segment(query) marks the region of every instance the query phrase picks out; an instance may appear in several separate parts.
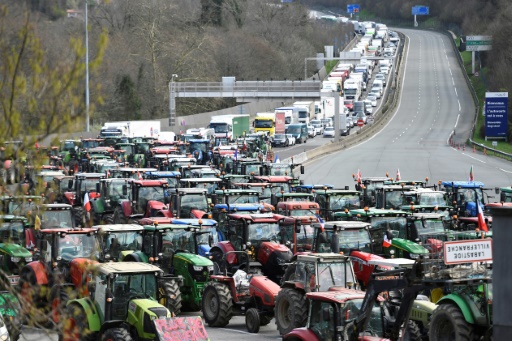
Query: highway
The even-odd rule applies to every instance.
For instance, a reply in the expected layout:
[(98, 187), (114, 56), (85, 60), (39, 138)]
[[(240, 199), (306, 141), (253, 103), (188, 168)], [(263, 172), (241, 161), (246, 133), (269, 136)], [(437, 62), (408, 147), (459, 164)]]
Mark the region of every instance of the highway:
[[(460, 150), (449, 145), (448, 139), (454, 128), (456, 141), (461, 142), (468, 138), (475, 111), (474, 104), (448, 37), (438, 32), (402, 30), (409, 41), (401, 91), (400, 104), (385, 128), (358, 145), (306, 162), (306, 172), (302, 177), (305, 183), (328, 183), (338, 187), (348, 185), (353, 188), (352, 174), (361, 169), (362, 176), (384, 176), (387, 172), (394, 177), (399, 168), (402, 179), (423, 179), (428, 176), (432, 183), (441, 180), (468, 180), (470, 168), (474, 168), (475, 180), (484, 182), (487, 187), (504, 186), (512, 184), (512, 167), (509, 162), (475, 153), (471, 150)], [(262, 327), (259, 334), (247, 333), (243, 317), (234, 317), (226, 328), (206, 328), (209, 336), (210, 340), (280, 340), (274, 321), (267, 326)], [(318, 136), (304, 144), (286, 148), (275, 149), (275, 153), (282, 159), (322, 145), (327, 139)], [(41, 332), (27, 330), (21, 340), (58, 340), (55, 334), (48, 336)]]

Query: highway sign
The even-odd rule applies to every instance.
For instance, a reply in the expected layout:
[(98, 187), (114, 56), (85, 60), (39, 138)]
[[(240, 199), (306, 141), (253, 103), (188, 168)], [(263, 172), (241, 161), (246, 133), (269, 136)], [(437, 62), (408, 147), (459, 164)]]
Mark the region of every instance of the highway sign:
[(485, 103), (485, 137), (507, 137), (508, 127), (508, 92), (486, 92)]
[(347, 4), (347, 13), (359, 13), (360, 9), (360, 5), (358, 4)]
[(429, 15), (429, 7), (427, 6), (416, 6), (412, 7), (412, 15)]
[(373, 124), (374, 122), (374, 118), (371, 114), (369, 117), (368, 115), (367, 122), (369, 124)]
[(444, 242), (444, 260), (445, 264), (453, 264), (473, 262), (477, 262), (492, 261), (492, 239), (478, 239), (474, 240)]
[(467, 36), (466, 39), (466, 51), (488, 51), (492, 49), (492, 36)]

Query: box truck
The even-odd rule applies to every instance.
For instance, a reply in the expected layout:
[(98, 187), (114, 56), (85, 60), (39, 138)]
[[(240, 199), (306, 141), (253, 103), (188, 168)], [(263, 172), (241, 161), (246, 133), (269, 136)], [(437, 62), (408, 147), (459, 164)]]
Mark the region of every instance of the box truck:
[(250, 125), (250, 116), (246, 114), (247, 115), (223, 115), (213, 116), (210, 118), (210, 122), (208, 128), (212, 128), (214, 131), (215, 137), (219, 137), (221, 138), (226, 137), (232, 140), (237, 137), (239, 137), (249, 133)]
[[(151, 121), (143, 120), (138, 120), (134, 121), (124, 121), (106, 122), (101, 129), (100, 133), (100, 137), (122, 136), (127, 137), (156, 137), (159, 135), (161, 128), (161, 122), (158, 120), (149, 120)], [(114, 134), (117, 130), (118, 134)]]

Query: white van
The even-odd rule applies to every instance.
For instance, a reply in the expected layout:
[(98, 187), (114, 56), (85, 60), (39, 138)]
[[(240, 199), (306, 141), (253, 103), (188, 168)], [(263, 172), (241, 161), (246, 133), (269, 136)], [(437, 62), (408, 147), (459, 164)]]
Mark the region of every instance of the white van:
[(384, 84), (382, 80), (375, 79), (373, 82), (372, 87), (373, 88), (377, 87), (380, 88), (381, 92), (381, 94), (384, 90)]

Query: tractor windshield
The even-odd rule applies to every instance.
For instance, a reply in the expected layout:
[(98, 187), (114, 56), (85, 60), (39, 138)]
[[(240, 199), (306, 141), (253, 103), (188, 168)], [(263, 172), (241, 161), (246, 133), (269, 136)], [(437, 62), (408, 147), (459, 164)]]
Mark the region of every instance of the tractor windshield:
[(373, 216), (371, 220), (372, 229), (384, 229), (384, 231), (387, 229), (399, 231), (404, 231), (406, 227), (406, 217), (387, 216), (383, 216), (377, 217)]
[(71, 210), (46, 210), (42, 212), (42, 228), (54, 228), (58, 227), (69, 228), (73, 228), (73, 216)]
[(118, 253), (122, 251), (137, 251), (141, 250), (142, 244), (142, 234), (137, 231), (124, 231), (120, 232), (110, 233), (105, 236), (104, 243), (104, 250), (110, 250), (114, 257), (117, 257)]
[[(316, 217), (316, 216), (318, 213), (316, 209), (293, 209), (289, 212), (290, 214), (288, 215), (297, 217), (300, 216), (305, 216)], [(316, 218), (315, 219), (316, 221)]]
[(80, 192), (92, 191), (96, 191), (96, 183), (98, 183), (99, 179), (100, 178), (85, 178), (87, 179), (82, 179), (80, 182)]
[(20, 245), (25, 245), (23, 244), (24, 238), (24, 229), (23, 222), (19, 221), (14, 222), (7, 222), (0, 224), (0, 233), (1, 239), (3, 243), (12, 243)]
[(275, 176), (291, 176), (293, 175), (291, 165), (277, 166), (273, 165), (270, 169), (270, 174), (268, 175)]
[(414, 225), (417, 230), (419, 235), (433, 234), (438, 233), (444, 233), (445, 231), (444, 225), (442, 220), (438, 219), (428, 219), (424, 220), (415, 220)]
[(291, 191), (290, 185), (287, 183), (273, 183), (273, 187), (271, 189), (272, 194), (286, 193), (290, 193)]
[(190, 142), (189, 150), (192, 152), (198, 150), (199, 150), (204, 153), (208, 152), (207, 148), (208, 146), (209, 145), (205, 142)]
[(108, 187), (108, 194), (107, 192), (108, 199), (117, 201), (123, 199), (128, 199), (128, 194), (124, 195), (123, 192), (123, 185), (127, 184), (126, 183), (125, 181), (112, 181), (111, 183), (107, 185)]
[(343, 210), (346, 208), (350, 210), (353, 209), (358, 209), (361, 207), (360, 204), (360, 200), (358, 195), (332, 195), (331, 194), (329, 202), (330, 200), (329, 208), (334, 211), (337, 210)]
[(4, 213), (15, 215), (18, 216), (26, 216), (28, 212), (32, 212), (37, 210), (36, 204), (31, 201), (23, 201), (25, 202), (17, 201), (9, 201), (7, 212)]
[(140, 187), (139, 190), (139, 200), (142, 200), (141, 201), (145, 199), (146, 202), (150, 200), (161, 201), (159, 202), (164, 202), (165, 195), (163, 187)]
[(98, 140), (83, 140), (81, 141), (82, 145), (83, 150), (84, 149), (88, 149), (95, 148), (100, 146), (100, 141)]
[(245, 175), (249, 175), (254, 174), (258, 175), (260, 171), (260, 164), (247, 164), (245, 170)]
[(402, 204), (402, 192), (400, 191), (385, 191), (385, 208), (392, 208), (397, 209), (398, 207), (399, 209)]
[[(384, 337), (383, 322), (382, 310), (379, 303), (375, 302), (370, 315), (370, 318), (366, 327), (365, 335), (367, 333), (370, 335), (378, 337)], [(345, 319), (346, 321), (350, 321), (357, 317), (360, 313), (360, 310), (364, 299), (354, 299), (346, 302), (341, 314)]]
[(259, 197), (256, 195), (246, 194), (248, 195), (237, 195), (229, 196), (228, 199), (230, 204), (239, 204), (254, 203), (258, 203), (259, 201)]
[(431, 193), (422, 193), (419, 197), (419, 205), (438, 206), (446, 206), (446, 201), (444, 197), (443, 193), (435, 192)]
[(67, 234), (62, 237), (58, 239), (58, 253), (57, 257), (61, 257), (64, 259), (69, 260), (77, 258), (91, 258), (96, 250), (95, 247), (95, 237), (91, 235), (90, 237), (86, 234), (78, 234), (75, 233), (71, 234)]
[[(187, 194), (181, 197), (181, 201), (182, 211), (183, 209), (187, 209), (189, 210), (194, 209), (202, 211), (208, 211), (208, 206), (207, 197), (203, 194)], [(187, 218), (185, 216), (181, 215), (183, 218)]]
[[(372, 252), (371, 246), (371, 242), (369, 234), (367, 230), (363, 229), (346, 229), (339, 232), (339, 239), (340, 251), (342, 251), (346, 254), (350, 254), (350, 250), (357, 249), (364, 252)], [(332, 231), (327, 231), (328, 238), (330, 239), (332, 235)]]
[(330, 263), (318, 263), (318, 282), (320, 286), (319, 291), (328, 291), (329, 287), (336, 286), (346, 287), (348, 283), (356, 283), (356, 281), (351, 270), (350, 263), (342, 262), (334, 262)]
[(129, 304), (131, 308), (130, 301), (135, 298), (143, 298), (156, 300), (157, 296), (157, 286), (155, 272), (150, 273), (130, 274), (111, 274), (114, 278), (112, 285), (113, 294), (116, 302), (116, 306), (114, 306), (112, 318), (119, 320), (124, 320), (127, 318), (128, 308)]
[(253, 244), (260, 244), (262, 240), (267, 240), (273, 241), (280, 242), (281, 238), (280, 231), (280, 227), (278, 223), (254, 223), (249, 225), (249, 241)]

